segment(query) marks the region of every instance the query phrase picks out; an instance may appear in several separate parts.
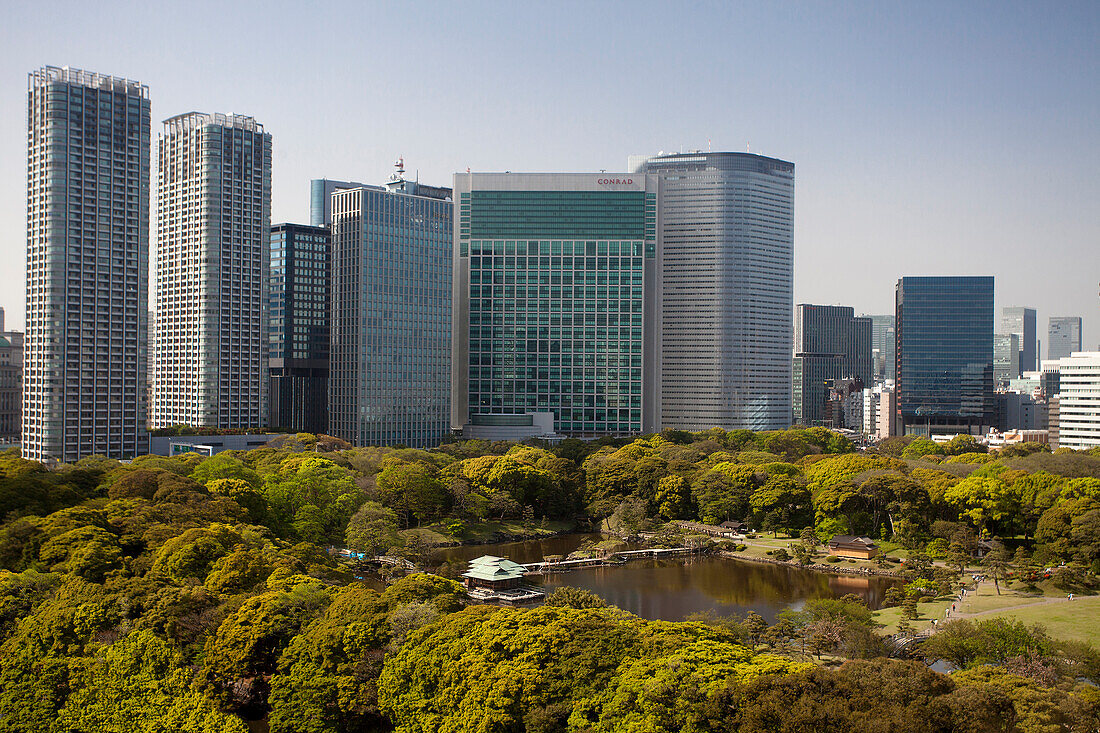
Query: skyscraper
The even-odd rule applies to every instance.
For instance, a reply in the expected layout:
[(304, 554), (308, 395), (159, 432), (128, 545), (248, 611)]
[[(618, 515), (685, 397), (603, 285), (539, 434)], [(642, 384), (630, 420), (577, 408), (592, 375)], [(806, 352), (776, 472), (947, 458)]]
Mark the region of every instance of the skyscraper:
[(1007, 386), (1010, 380), (1017, 379), (1021, 373), (1020, 366), (1020, 340), (1018, 334), (1013, 333), (1009, 334), (994, 334), (993, 366), (994, 372), (994, 387), (999, 388)]
[(796, 308), (793, 374), (793, 421), (798, 424), (811, 426), (824, 424), (826, 398), (830, 389), (837, 380), (848, 378), (856, 379), (866, 387), (873, 387), (872, 341), (873, 325), (871, 317), (855, 317), (852, 307), (800, 304)]
[(1020, 356), (1019, 361), (1020, 373), (1014, 376), (1019, 376), (1024, 372), (1035, 371), (1038, 367), (1036, 324), (1036, 311), (1030, 308), (1022, 307), (1003, 307), (1001, 334), (1016, 334), (1020, 342)]
[(875, 362), (875, 381), (895, 380), (895, 359), (896, 355), (895, 332), (896, 315), (890, 314), (888, 315), (874, 315), (868, 316), (872, 322), (872, 342), (873, 358)]
[(327, 179), (313, 179), (311, 183), (310, 204), (310, 224), (315, 227), (330, 226), (332, 218), (331, 201), (331, 194), (337, 190), (361, 187), (365, 184)]
[(73, 461), (92, 454), (128, 459), (146, 450), (145, 421), (139, 398), (146, 376), (148, 258), (150, 106), (148, 88), (138, 82), (75, 69), (48, 66), (30, 74), (28, 100), (27, 281), (22, 453), (27, 459)]
[(434, 447), (449, 433), (452, 205), (449, 189), (419, 185), (398, 178), (385, 187), (368, 186), (338, 190), (332, 194), (332, 312), (329, 390), (329, 433), (358, 445), (404, 445), (412, 447)]
[(269, 379), (269, 426), (303, 432), (324, 433), (328, 431), (328, 389), (331, 287), (330, 276), (330, 237), (328, 228), (291, 224), (277, 224), (271, 230), (269, 292), (269, 350), (268, 357)]
[(267, 295), (270, 239), (271, 137), (252, 117), (194, 112), (166, 119), (159, 144), (158, 229), (155, 369), (151, 425), (157, 428), (180, 424), (228, 429), (257, 427), (266, 424), (267, 350)]
[(1050, 317), (1048, 328), (1048, 359), (1059, 359), (1067, 357), (1074, 353), (1082, 350), (1082, 317), (1067, 316), (1065, 317)]
[(660, 427), (699, 430), (715, 427), (761, 430), (787, 428), (791, 419), (791, 355), (793, 303), (793, 216), (794, 166), (791, 162), (745, 153), (695, 153), (630, 157), (630, 168), (639, 173), (657, 174), (661, 179), (661, 246), (658, 256), (659, 347)]
[(658, 248), (658, 182), (657, 176), (598, 173), (527, 174), (470, 173), (455, 175), (455, 194), (459, 207), (454, 236), (454, 309), (451, 425), (476, 435), (479, 429), (520, 424), (529, 413), (553, 413), (556, 432), (577, 436), (642, 433), (657, 430), (657, 407), (656, 260)]
[(928, 435), (935, 433), (978, 432), (993, 424), (993, 361), (994, 279), (990, 277), (904, 277), (898, 281), (896, 293), (898, 425), (899, 433)]

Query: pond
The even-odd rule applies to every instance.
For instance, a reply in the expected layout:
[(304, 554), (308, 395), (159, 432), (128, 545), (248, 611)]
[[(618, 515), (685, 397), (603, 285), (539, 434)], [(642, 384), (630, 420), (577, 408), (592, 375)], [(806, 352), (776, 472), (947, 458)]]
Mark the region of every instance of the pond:
[[(757, 612), (771, 623), (785, 609), (799, 610), (809, 599), (838, 597), (851, 593), (863, 598), (871, 608), (878, 608), (886, 589), (899, 583), (893, 578), (821, 573), (788, 566), (736, 560), (710, 556), (662, 560), (635, 560), (622, 565), (588, 568), (542, 576), (530, 576), (526, 582), (546, 587), (573, 586), (588, 590), (604, 598), (607, 602), (644, 618), (678, 621), (693, 613), (711, 611), (722, 614)], [(542, 540), (446, 548), (435, 555), (436, 562), (463, 562), (484, 555), (497, 555), (521, 563), (537, 562), (548, 554), (567, 555), (586, 541), (601, 539), (599, 534), (569, 534)]]

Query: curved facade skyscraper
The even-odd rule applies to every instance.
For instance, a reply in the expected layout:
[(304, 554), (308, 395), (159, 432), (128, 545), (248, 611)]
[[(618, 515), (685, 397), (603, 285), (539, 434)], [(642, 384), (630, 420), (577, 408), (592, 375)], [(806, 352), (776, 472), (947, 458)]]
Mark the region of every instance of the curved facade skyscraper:
[(750, 153), (694, 153), (631, 157), (631, 170), (661, 176), (661, 248), (658, 256), (660, 427), (698, 431), (711, 428), (763, 430), (789, 428), (792, 416), (793, 224), (794, 163)]

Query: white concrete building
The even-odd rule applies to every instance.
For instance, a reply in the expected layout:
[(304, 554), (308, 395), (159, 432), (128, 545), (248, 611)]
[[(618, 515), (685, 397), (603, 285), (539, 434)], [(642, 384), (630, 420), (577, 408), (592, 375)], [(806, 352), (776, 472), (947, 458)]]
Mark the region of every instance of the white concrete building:
[(26, 317), (23, 393), (22, 455), (30, 460), (74, 461), (94, 453), (124, 460), (145, 452), (144, 411), (139, 397), (146, 379), (150, 158), (150, 104), (148, 88), (138, 82), (75, 69), (48, 66), (30, 74), (28, 94)]
[(1078, 352), (1060, 361), (1057, 446), (1081, 450), (1100, 446), (1100, 352)]
[(158, 428), (179, 424), (226, 429), (257, 427), (266, 423), (267, 289), (270, 237), (271, 137), (252, 117), (192, 112), (167, 119), (159, 143), (156, 310), (154, 380), (151, 402), (151, 427)]

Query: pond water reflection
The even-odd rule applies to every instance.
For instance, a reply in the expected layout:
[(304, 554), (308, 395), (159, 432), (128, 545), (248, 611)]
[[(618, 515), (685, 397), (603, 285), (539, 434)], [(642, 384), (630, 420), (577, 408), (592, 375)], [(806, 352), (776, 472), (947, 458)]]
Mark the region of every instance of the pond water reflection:
[[(662, 560), (639, 560), (616, 566), (597, 567), (528, 578), (529, 583), (550, 588), (567, 585), (586, 589), (604, 598), (607, 602), (644, 618), (678, 621), (693, 613), (711, 610), (721, 614), (757, 612), (770, 622), (784, 609), (799, 610), (808, 599), (838, 597), (851, 593), (863, 598), (872, 609), (878, 607), (887, 588), (898, 583), (895, 579), (864, 576), (827, 574), (786, 566), (735, 560), (710, 556)], [(547, 554), (568, 554), (587, 540), (600, 539), (598, 534), (571, 534), (538, 541), (447, 548), (436, 555), (436, 562), (464, 561), (483, 555), (497, 555), (522, 563), (538, 562)]]

